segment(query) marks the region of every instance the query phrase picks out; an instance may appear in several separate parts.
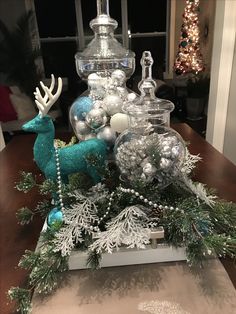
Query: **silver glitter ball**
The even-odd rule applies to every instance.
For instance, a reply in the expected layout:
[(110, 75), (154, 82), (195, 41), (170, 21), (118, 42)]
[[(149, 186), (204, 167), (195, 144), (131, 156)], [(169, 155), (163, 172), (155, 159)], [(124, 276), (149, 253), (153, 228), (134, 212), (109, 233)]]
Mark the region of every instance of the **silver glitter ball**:
[(109, 126), (106, 126), (98, 132), (97, 137), (98, 139), (102, 139), (103, 140), (110, 146), (114, 145), (116, 138), (116, 132), (112, 130)]
[(93, 129), (97, 129), (102, 127), (106, 125), (107, 119), (105, 111), (102, 109), (92, 109), (86, 116), (86, 122), (90, 128), (91, 127)]

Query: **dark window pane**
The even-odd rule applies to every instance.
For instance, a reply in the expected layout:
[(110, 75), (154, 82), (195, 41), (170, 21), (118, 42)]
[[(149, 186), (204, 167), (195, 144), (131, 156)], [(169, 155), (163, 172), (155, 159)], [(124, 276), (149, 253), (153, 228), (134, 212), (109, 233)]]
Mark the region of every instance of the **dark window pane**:
[(140, 75), (141, 73), (141, 67), (140, 62), (142, 55), (143, 51), (151, 51), (154, 62), (153, 67), (153, 77), (161, 79), (165, 70), (165, 50), (166, 38), (164, 37), (149, 37), (147, 38), (135, 38), (131, 39), (131, 50), (135, 52), (136, 56), (136, 66), (135, 75)]
[(167, 0), (150, 0), (142, 1), (132, 0), (128, 0), (128, 18), (129, 26), (131, 33), (142, 32), (166, 31), (166, 20)]
[(76, 47), (76, 43), (72, 42), (55, 42), (51, 43), (43, 43), (41, 46), (44, 63), (46, 77), (50, 77), (52, 73), (56, 76), (69, 77), (78, 77), (76, 73), (75, 61), (74, 56), (76, 52), (77, 48)]
[(76, 19), (75, 7), (74, 0), (35, 0), (35, 6), (40, 37), (53, 37), (72, 36), (76, 35), (77, 30)]

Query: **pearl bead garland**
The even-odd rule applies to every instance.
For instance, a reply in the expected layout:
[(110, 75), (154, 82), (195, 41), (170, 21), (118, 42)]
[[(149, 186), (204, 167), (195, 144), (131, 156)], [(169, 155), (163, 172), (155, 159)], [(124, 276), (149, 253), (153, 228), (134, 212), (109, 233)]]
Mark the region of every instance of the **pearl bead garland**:
[(109, 213), (111, 208), (112, 202), (114, 200), (113, 197), (115, 193), (116, 192), (112, 192), (110, 196), (107, 209), (104, 215), (97, 220), (97, 226), (87, 226), (87, 230), (88, 229), (91, 231), (97, 232), (101, 232), (100, 228), (99, 227), (99, 226), (103, 220), (107, 217)]
[(58, 190), (59, 204), (60, 208), (62, 211), (65, 210), (63, 202), (62, 193), (62, 185), (60, 169), (59, 154), (57, 147), (55, 147), (55, 154), (56, 164), (57, 178)]
[(147, 204), (157, 210), (174, 210), (178, 211), (179, 209), (178, 207), (174, 208), (173, 206), (164, 206), (160, 204), (155, 203), (149, 200), (142, 195), (138, 192), (133, 189), (127, 188), (127, 189), (120, 186), (119, 188), (121, 192), (125, 193), (132, 194), (137, 197), (146, 204)]

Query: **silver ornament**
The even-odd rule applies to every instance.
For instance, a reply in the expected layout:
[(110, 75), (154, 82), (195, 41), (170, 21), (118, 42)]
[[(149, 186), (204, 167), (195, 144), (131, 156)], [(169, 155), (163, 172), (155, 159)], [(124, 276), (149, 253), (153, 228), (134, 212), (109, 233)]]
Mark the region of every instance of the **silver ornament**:
[(170, 160), (165, 158), (161, 158), (160, 161), (160, 168), (164, 170), (168, 169), (169, 167), (170, 169), (171, 164), (172, 164)]
[(102, 139), (103, 140), (110, 146), (114, 145), (116, 139), (116, 135), (115, 131), (114, 131), (108, 126), (106, 126), (98, 132), (97, 137), (98, 139)]
[(97, 129), (102, 127), (106, 125), (107, 119), (105, 111), (102, 109), (92, 109), (86, 116), (86, 123), (93, 129)]
[(87, 140), (91, 139), (96, 138), (96, 134), (92, 133), (91, 133), (89, 134), (88, 134), (84, 136), (84, 140)]
[(93, 109), (100, 109), (101, 108), (102, 110), (103, 102), (102, 100), (95, 100), (94, 102)]
[(150, 163), (146, 163), (146, 164), (143, 168), (143, 173), (148, 176), (154, 176), (157, 170), (157, 168)]
[(126, 79), (126, 76), (124, 71), (118, 69), (114, 71), (113, 71), (111, 75), (111, 78), (113, 81), (117, 86), (121, 86), (125, 83)]
[(167, 158), (171, 157), (172, 151), (171, 152), (171, 147), (169, 146), (164, 146), (161, 151), (161, 155), (164, 157), (168, 157)]
[(110, 116), (112, 116), (117, 113), (122, 111), (122, 108), (123, 102), (120, 96), (116, 94), (109, 94), (111, 95), (107, 95), (103, 100), (104, 103), (103, 108), (107, 113)]
[(177, 158), (180, 154), (180, 147), (178, 146), (174, 146), (171, 151), (172, 151), (172, 158)]
[(84, 135), (86, 135), (90, 133), (91, 132), (91, 128), (83, 121), (76, 121), (75, 126), (76, 135), (79, 139), (83, 140), (84, 139)]
[(119, 87), (118, 85), (117, 90), (117, 91), (120, 97), (124, 100), (126, 100), (128, 95), (128, 92), (126, 88), (122, 87)]

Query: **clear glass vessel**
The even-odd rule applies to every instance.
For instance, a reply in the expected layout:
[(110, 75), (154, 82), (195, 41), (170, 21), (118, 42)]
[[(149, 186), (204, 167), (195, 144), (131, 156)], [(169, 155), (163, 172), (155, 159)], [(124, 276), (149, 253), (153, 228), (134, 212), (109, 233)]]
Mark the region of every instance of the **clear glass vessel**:
[(83, 79), (87, 81), (88, 89), (79, 97), (73, 103), (70, 110), (70, 121), (75, 133), (79, 140), (85, 140), (94, 137), (100, 138), (106, 141), (109, 147), (113, 147), (118, 134), (127, 127), (127, 118), (122, 112), (122, 107), (124, 102), (133, 100), (138, 96), (134, 93), (126, 88), (126, 80), (133, 74), (135, 67), (135, 54), (122, 46), (114, 37), (114, 31), (117, 26), (117, 22), (109, 16), (109, 0), (97, 0), (97, 17), (90, 22), (90, 25), (95, 34), (93, 39), (83, 52), (78, 52), (75, 57), (78, 75)]
[(159, 99), (155, 96), (155, 82), (152, 78), (152, 68), (153, 60), (149, 51), (145, 51), (141, 60), (142, 70), (142, 79), (139, 84), (139, 89), (142, 96), (133, 102), (127, 102), (122, 109), (129, 115), (129, 128), (120, 135), (116, 141), (114, 150), (116, 158), (116, 162), (120, 170), (122, 178), (126, 181), (133, 183), (137, 182), (148, 183), (155, 182), (155, 184), (161, 188), (170, 184), (173, 177), (177, 176), (185, 155), (186, 150), (184, 142), (179, 134), (169, 127), (170, 113), (174, 108), (174, 104), (167, 100)]

